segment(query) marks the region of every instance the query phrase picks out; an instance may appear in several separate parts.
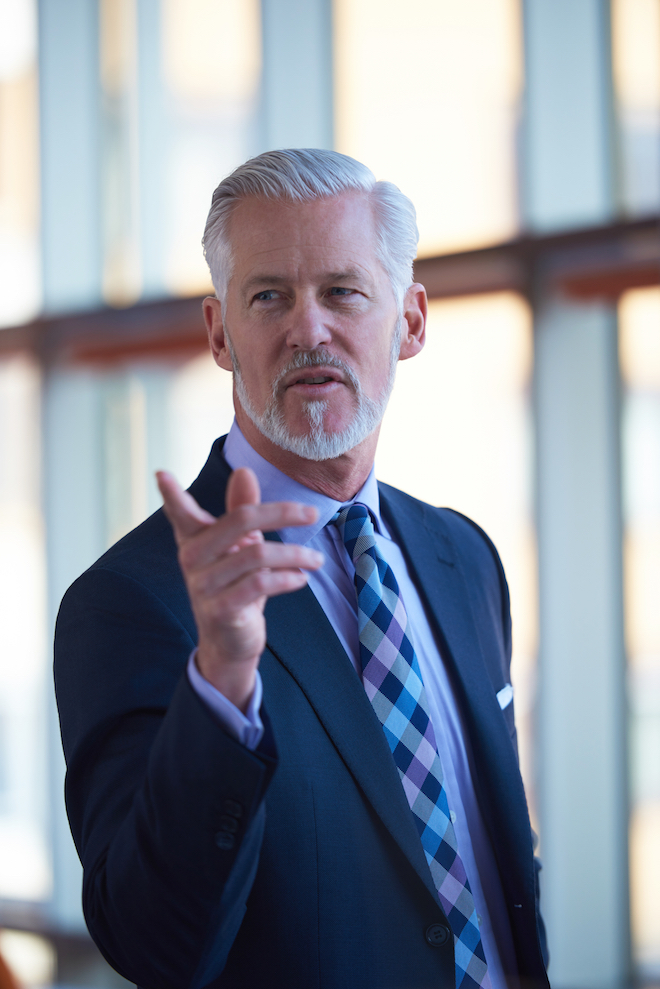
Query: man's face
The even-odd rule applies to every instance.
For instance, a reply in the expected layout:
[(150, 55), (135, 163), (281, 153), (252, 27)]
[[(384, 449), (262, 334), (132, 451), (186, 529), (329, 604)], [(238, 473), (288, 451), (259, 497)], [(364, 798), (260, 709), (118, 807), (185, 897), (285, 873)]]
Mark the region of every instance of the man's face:
[(376, 256), (376, 229), (371, 207), (365, 194), (351, 193), (330, 199), (295, 205), (251, 199), (237, 205), (230, 222), (233, 268), (221, 317), (211, 330), (213, 351), (220, 366), (234, 370), (237, 413), (243, 412), (262, 435), (278, 446), (307, 459), (322, 460), (338, 456), (359, 444), (378, 427), (386, 406), (400, 353), (400, 318), (392, 285)]

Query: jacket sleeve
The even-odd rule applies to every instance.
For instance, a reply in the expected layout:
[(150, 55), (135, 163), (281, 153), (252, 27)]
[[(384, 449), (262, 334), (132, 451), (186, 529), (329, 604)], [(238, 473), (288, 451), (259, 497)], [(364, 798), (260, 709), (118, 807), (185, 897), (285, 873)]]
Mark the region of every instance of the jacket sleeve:
[(189, 632), (163, 601), (137, 580), (112, 570), (97, 567), (83, 575), (64, 597), (57, 623), (55, 649), (56, 690), (67, 766), (66, 799), (71, 829), (84, 868), (83, 907), (90, 932), (106, 958), (125, 977), (149, 989), (201, 988), (220, 974), (240, 924), (257, 868), (265, 818), (264, 796), (277, 761), (269, 727), (258, 749), (252, 753), (226, 733), (192, 689), (185, 674), (186, 660), (194, 644)]

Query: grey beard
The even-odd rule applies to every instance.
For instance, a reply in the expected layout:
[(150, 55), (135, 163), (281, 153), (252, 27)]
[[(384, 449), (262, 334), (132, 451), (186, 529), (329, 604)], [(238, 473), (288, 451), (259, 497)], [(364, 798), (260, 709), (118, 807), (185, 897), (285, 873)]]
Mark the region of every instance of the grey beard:
[[(365, 395), (355, 372), (341, 359), (322, 350), (298, 351), (281, 371), (273, 384), (272, 396), (262, 414), (256, 410), (248, 394), (239, 364), (225, 329), (225, 336), (234, 369), (234, 383), (240, 404), (257, 429), (269, 440), (279, 447), (304, 459), (315, 461), (323, 461), (338, 458), (361, 443), (381, 424), (394, 383), (399, 352), (402, 321), (398, 319), (391, 346), (388, 379), (379, 400), (374, 400)], [(305, 412), (310, 425), (310, 431), (302, 435), (293, 434), (286, 422), (280, 404), (280, 382), (291, 371), (318, 366), (333, 367), (341, 370), (354, 393), (356, 406), (352, 421), (343, 430), (332, 432), (326, 430), (324, 423), (328, 402), (323, 400), (309, 400), (305, 406)]]

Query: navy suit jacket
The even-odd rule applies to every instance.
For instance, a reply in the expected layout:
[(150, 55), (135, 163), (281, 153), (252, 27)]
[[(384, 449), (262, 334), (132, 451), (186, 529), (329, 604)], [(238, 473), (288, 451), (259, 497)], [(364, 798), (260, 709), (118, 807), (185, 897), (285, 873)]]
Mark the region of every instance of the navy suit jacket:
[[(261, 660), (266, 731), (258, 750), (249, 751), (226, 733), (190, 687), (184, 668), (196, 640), (195, 625), (177, 558), (171, 527), (161, 510), (110, 549), (66, 592), (56, 629), (56, 686), (67, 766), (66, 800), (71, 827), (84, 868), (83, 904), (89, 929), (103, 954), (120, 973), (147, 989), (200, 989), (205, 986), (250, 989), (447, 989), (454, 986), (453, 939), (441, 940), (445, 919), (384, 733), (347, 656), (309, 588), (267, 601), (267, 644)], [(495, 695), (509, 681), (510, 625), (507, 587), (497, 553), (481, 529), (453, 511), (434, 508), (381, 484), (381, 511), (404, 553), (430, 615), (469, 735), (474, 783), (496, 855), (524, 987), (547, 987), (532, 836), (517, 759), (512, 704), (502, 711)], [(190, 492), (213, 515), (222, 514), (228, 471), (219, 440)]]

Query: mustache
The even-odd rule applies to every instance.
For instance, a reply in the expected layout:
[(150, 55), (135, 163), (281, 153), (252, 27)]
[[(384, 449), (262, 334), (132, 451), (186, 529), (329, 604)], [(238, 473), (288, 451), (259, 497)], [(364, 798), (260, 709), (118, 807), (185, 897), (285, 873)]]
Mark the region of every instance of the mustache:
[(361, 387), (358, 377), (350, 366), (339, 357), (321, 349), (310, 351), (297, 351), (287, 363), (279, 372), (273, 383), (273, 397), (277, 396), (283, 379), (293, 371), (321, 366), (335, 368), (341, 371), (357, 395), (361, 393)]

